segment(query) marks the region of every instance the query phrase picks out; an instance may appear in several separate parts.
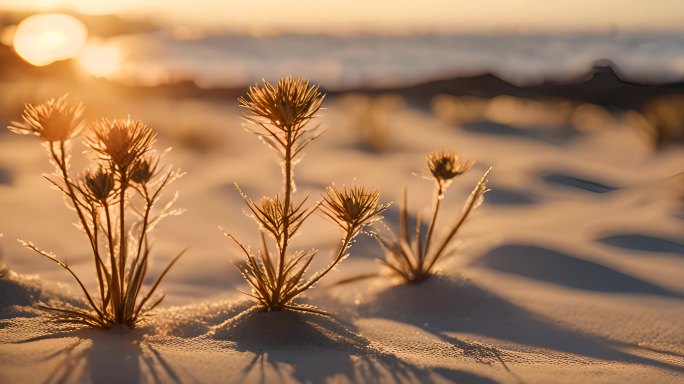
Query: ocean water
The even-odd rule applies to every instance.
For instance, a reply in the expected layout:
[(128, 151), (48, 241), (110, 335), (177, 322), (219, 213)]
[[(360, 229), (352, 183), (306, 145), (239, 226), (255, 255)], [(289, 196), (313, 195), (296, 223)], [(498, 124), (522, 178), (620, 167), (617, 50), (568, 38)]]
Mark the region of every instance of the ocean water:
[(380, 87), (413, 84), (435, 79), (492, 73), (516, 85), (532, 85), (548, 80), (568, 80), (586, 73), (597, 61), (612, 60), (620, 74), (629, 80), (647, 83), (665, 83), (684, 79), (684, 33), (565, 33), (527, 34), (515, 33), (388, 35), (372, 34), (338, 35), (284, 33), (264, 36), (230, 33), (196, 36), (179, 35), (170, 31), (159, 32), (118, 36), (105, 42), (119, 49), (121, 60), (120, 70), (111, 78), (130, 84), (149, 85), (181, 80), (191, 80), (204, 88), (243, 86), (263, 79), (272, 80), (285, 75), (305, 76), (330, 89), (350, 89), (361, 86)]

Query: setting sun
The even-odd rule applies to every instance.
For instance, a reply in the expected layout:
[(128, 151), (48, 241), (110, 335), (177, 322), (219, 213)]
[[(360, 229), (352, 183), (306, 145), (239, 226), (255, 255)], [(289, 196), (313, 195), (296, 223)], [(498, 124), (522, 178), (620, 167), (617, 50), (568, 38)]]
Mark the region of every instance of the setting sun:
[(18, 55), (31, 64), (37, 66), (44, 66), (60, 60), (64, 60), (76, 56), (84, 45), (87, 35), (87, 30), (84, 24), (74, 17), (63, 14), (40, 14), (28, 17), (19, 23), (14, 34), (13, 45)]

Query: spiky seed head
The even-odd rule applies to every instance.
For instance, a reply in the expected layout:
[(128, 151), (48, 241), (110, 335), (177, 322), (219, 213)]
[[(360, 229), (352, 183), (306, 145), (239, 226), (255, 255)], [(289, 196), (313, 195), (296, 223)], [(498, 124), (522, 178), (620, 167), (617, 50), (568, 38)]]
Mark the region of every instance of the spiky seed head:
[(11, 122), (8, 129), (15, 133), (22, 134), (29, 134), (37, 136), (48, 142), (64, 142), (78, 135), (83, 127), (83, 120), (82, 116), (84, 107), (80, 101), (72, 101), (66, 94), (57, 99), (52, 98), (38, 105), (26, 104), (22, 116), (23, 122)]
[(451, 151), (442, 151), (436, 150), (427, 155), (427, 164), (429, 172), (436, 181), (441, 184), (448, 184), (453, 178), (467, 172), (475, 162), (471, 160), (464, 160), (458, 153)]
[(145, 184), (149, 182), (155, 174), (156, 170), (157, 161), (149, 157), (145, 157), (135, 161), (132, 167), (130, 175), (130, 180), (136, 183), (141, 184)]
[(362, 187), (354, 186), (348, 188), (344, 186), (340, 188), (333, 186), (327, 188), (321, 206), (324, 214), (330, 218), (342, 228), (346, 230), (356, 231), (367, 225), (382, 219), (380, 215), (389, 205), (379, 205), (379, 194), (376, 190), (370, 191)]
[(241, 192), (250, 209), (254, 215), (253, 217), (260, 226), (271, 234), (279, 241), (283, 239), (284, 234), (285, 222), (289, 222), (289, 229), (288, 236), (293, 236), (312, 211), (304, 207), (304, 205), (308, 197), (297, 203), (290, 203), (289, 207), (286, 207), (282, 199), (278, 196), (274, 198), (265, 196), (260, 199), (258, 203), (254, 203), (245, 195)]
[(308, 79), (288, 77), (283, 78), (274, 86), (264, 80), (262, 86), (256, 84), (249, 88), (246, 97), (239, 97), (240, 105), (250, 111), (245, 115), (246, 119), (255, 122), (264, 119), (270, 122), (275, 126), (282, 130), (294, 129), (313, 118), (321, 106), (324, 96), (317, 86), (311, 85)]
[(279, 233), (282, 229), (286, 214), (282, 201), (278, 197), (275, 199), (264, 195), (259, 202), (257, 212), (257, 220), (268, 230), (273, 233)]
[(139, 120), (125, 119), (109, 119), (103, 118), (94, 124), (91, 135), (89, 137), (87, 143), (93, 153), (101, 159), (112, 162), (118, 168), (120, 172), (126, 172), (130, 171), (130, 167), (137, 161), (141, 159), (143, 155), (150, 151), (152, 145), (156, 139), (156, 134), (146, 124)]
[(109, 197), (114, 189), (115, 183), (113, 175), (102, 167), (94, 171), (87, 172), (83, 177), (84, 183), (88, 191), (97, 202), (104, 203)]

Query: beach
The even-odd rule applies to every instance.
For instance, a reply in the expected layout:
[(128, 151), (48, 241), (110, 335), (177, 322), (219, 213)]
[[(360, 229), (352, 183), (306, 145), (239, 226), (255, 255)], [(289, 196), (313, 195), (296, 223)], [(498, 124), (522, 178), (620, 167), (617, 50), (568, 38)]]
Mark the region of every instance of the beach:
[(233, 3), (198, 0), (191, 5), (151, 0), (105, 2), (74, 0), (36, 1), (6, 0), (0, 8), (0, 126), (0, 167), (0, 383), (684, 383), (684, 52), (679, 3), (663, 0), (649, 5), (609, 0), (600, 4), (582, 0), (569, 4), (534, 1), (442, 2), (317, 2), (305, 0), (279, 7), (267, 2)]

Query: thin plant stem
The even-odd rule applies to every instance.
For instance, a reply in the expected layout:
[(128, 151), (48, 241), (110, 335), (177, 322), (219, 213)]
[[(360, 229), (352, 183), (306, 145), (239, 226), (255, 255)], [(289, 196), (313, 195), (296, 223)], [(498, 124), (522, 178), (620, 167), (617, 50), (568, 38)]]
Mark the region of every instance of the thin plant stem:
[(109, 209), (109, 205), (105, 202), (104, 207), (106, 218), (108, 243), (110, 251), (111, 276), (112, 284), (110, 290), (112, 297), (112, 305), (117, 322), (119, 321), (119, 315), (118, 315), (120, 303), (120, 292), (119, 279), (115, 254), (114, 241), (112, 237), (112, 224), (111, 215)]
[(324, 276), (329, 272), (341, 261), (349, 247), (351, 241), (354, 237), (354, 231), (351, 227), (347, 232), (344, 238), (336, 256), (326, 269), (322, 270), (313, 277), (305, 284), (294, 292), (291, 297), (293, 297), (307, 290), (317, 282)]
[[(93, 230), (92, 232), (81, 207), (81, 203), (76, 196), (71, 179), (68, 173), (66, 150), (64, 141), (59, 141), (59, 157), (55, 151), (54, 142), (49, 142), (49, 147), (51, 156), (57, 167), (61, 173), (61, 176), (67, 189), (66, 192), (73, 205), (82, 226), (88, 238), (96, 260), (96, 267), (98, 274), (98, 280), (101, 290), (103, 289), (102, 277), (100, 273), (100, 265), (104, 268), (99, 253), (99, 248), (96, 235), (96, 214), (93, 214)], [(102, 298), (104, 304), (104, 295), (101, 293)]]
[[(137, 316), (143, 308), (144, 305), (154, 293), (161, 282), (166, 275), (179, 259), (187, 252), (187, 247), (174, 257), (169, 264), (168, 264), (157, 278), (147, 294), (143, 298), (140, 302), (135, 310), (135, 316)], [(157, 305), (159, 302), (157, 300)]]
[(284, 163), (285, 172), (284, 179), (284, 207), (285, 211), (283, 215), (283, 234), (282, 243), (279, 250), (278, 278), (274, 297), (279, 297), (284, 281), (284, 268), (285, 260), (290, 234), (290, 225), (289, 214), (291, 201), (292, 187), (292, 144), (293, 146), (291, 129), (287, 129), (287, 133), (285, 150)]
[[(135, 261), (139, 260), (142, 249), (143, 242), (146, 238), (148, 228), (149, 220), (149, 216), (152, 207), (152, 203), (149, 199), (147, 188), (147, 186), (143, 184), (142, 187), (144, 193), (143, 196), (145, 200), (145, 212), (143, 216), (137, 249), (135, 258), (134, 259)], [(132, 278), (133, 272), (136, 266), (134, 262), (129, 271), (128, 280), (130, 282)]]
[(407, 206), (408, 208), (407, 202), (408, 198), (407, 196), (408, 192), (406, 186), (402, 190), (402, 204), (400, 207), (400, 228), (399, 239), (406, 239), (408, 243), (409, 237), (408, 233), (409, 231), (408, 217)]
[(38, 253), (50, 259), (59, 265), (70, 273), (75, 279), (84, 293), (87, 300), (93, 309), (97, 312), (98, 316), (103, 317), (103, 314), (98, 308), (95, 304), (91, 296), (83, 283), (68, 265), (59, 260), (54, 256), (40, 250), (36, 247), (31, 244), (23, 243), (26, 246)]
[[(104, 305), (105, 301), (103, 278), (101, 268), (101, 261), (96, 253), (95, 258), (96, 269), (99, 286), (101, 301), (102, 305)], [(92, 207), (91, 212), (93, 223), (93, 240), (97, 245), (98, 239), (98, 228), (97, 223), (98, 217), (97, 212), (95, 207)]]
[(471, 212), (477, 207), (479, 203), (477, 194), (483, 194), (485, 190), (480, 188), (484, 186), (487, 177), (491, 171), (490, 167), (480, 180), (475, 188), (472, 192), (467, 204), (459, 220), (443, 241), (428, 266), (427, 271), (431, 270), (434, 265), (442, 255), (444, 251), (452, 239), (466, 220)]
[(424, 262), (427, 257), (433, 233), (440, 207), (440, 204), (444, 193), (443, 188), (443, 183), (439, 181), (436, 181), (436, 185), (437, 187), (435, 191), (436, 193), (434, 198), (433, 207), (431, 215), (431, 220), (428, 229), (428, 231), (424, 247), (421, 252), (419, 247), (418, 264), (420, 269), (423, 269)]
[[(120, 182), (119, 213), (119, 265), (120, 291), (123, 293), (126, 289), (124, 275), (125, 275), (126, 257), (127, 250), (126, 243), (125, 211), (127, 183), (127, 176), (125, 170), (119, 169), (121, 178)], [(121, 307), (118, 312), (123, 317), (123, 303), (120, 303)]]
[(60, 154), (58, 158), (54, 148), (54, 143), (50, 141), (49, 146), (51, 155), (61, 173), (61, 176), (67, 188), (67, 195), (70, 199), (89, 240), (92, 248), (94, 252), (97, 252), (97, 244), (93, 242), (93, 238), (89, 227), (81, 208), (81, 204), (76, 197), (71, 180), (68, 174), (64, 142), (60, 142)]

